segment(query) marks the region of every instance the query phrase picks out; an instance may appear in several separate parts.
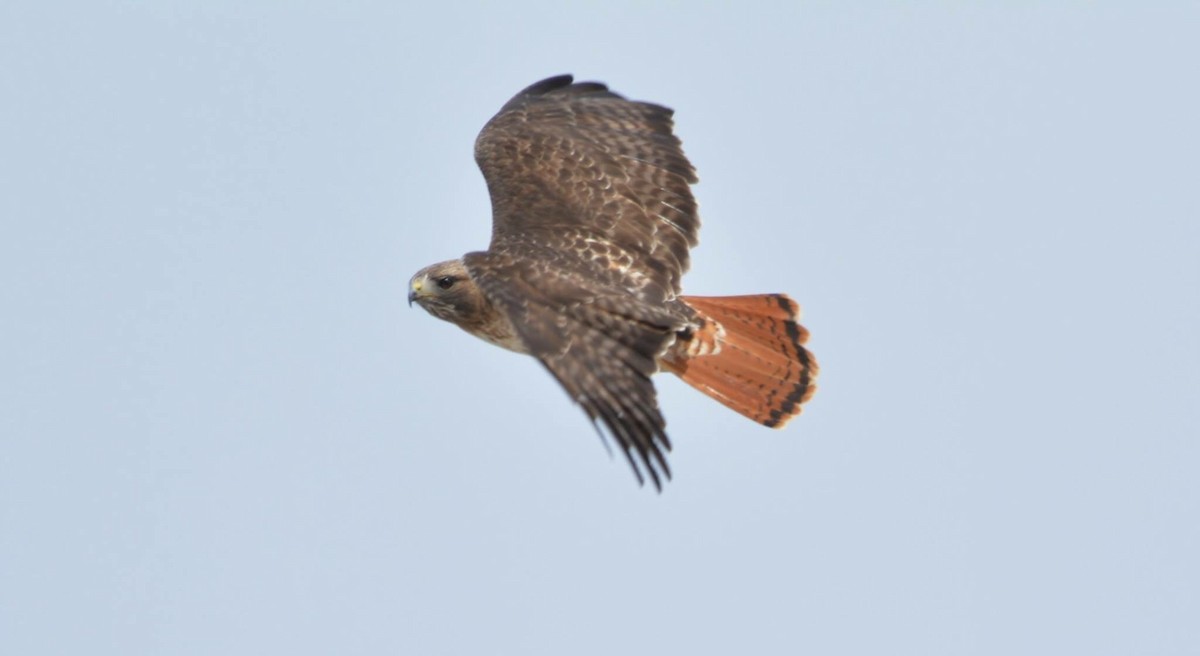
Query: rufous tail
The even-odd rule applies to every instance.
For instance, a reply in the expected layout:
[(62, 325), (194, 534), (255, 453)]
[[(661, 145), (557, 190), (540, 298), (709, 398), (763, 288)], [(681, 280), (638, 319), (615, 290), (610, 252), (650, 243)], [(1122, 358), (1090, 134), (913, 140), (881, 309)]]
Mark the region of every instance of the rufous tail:
[(804, 346), (809, 332), (798, 323), (799, 306), (783, 294), (760, 295), (713, 297), (683, 296), (681, 300), (696, 311), (699, 326), (683, 334), (660, 361), (663, 368), (676, 374), (685, 382), (748, 418), (770, 427), (780, 428), (800, 412), (802, 404), (810, 399), (816, 389), (817, 362)]

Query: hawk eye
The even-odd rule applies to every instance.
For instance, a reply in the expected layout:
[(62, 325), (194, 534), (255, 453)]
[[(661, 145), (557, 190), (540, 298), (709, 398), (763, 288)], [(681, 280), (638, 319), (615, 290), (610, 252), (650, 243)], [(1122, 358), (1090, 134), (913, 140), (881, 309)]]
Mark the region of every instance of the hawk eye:
[(445, 276), (437, 279), (436, 283), (440, 289), (448, 289), (452, 287), (457, 280), (452, 276)]

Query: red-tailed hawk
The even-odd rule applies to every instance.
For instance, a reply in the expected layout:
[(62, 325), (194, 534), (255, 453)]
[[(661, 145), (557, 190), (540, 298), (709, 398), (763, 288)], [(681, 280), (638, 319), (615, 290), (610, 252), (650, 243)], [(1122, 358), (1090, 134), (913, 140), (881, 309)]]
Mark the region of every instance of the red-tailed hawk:
[(689, 186), (698, 180), (673, 131), (672, 110), (654, 104), (630, 101), (597, 82), (575, 83), (566, 75), (545, 79), (516, 94), (483, 129), (475, 142), (475, 157), (487, 183), (493, 206), (493, 232), (489, 249), (423, 268), (412, 277), (408, 298), (433, 315), (491, 343), (538, 358), (592, 421), (603, 425), (620, 446), (641, 484), (646, 473), (658, 489), (671, 474), (663, 453), (671, 448), (650, 376), (663, 368), (744, 416), (770, 427), (782, 427), (814, 393), (817, 364), (805, 347), (808, 332), (797, 323), (799, 306), (784, 294), (720, 297), (681, 296), (681, 278), (689, 263), (689, 248), (696, 245), (700, 218)]

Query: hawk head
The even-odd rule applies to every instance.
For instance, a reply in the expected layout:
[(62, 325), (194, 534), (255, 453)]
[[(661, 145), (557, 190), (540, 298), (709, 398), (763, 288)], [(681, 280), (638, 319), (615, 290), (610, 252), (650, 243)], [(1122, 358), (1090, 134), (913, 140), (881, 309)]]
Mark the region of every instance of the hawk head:
[(516, 336), (512, 323), (490, 303), (471, 277), (462, 260), (453, 260), (432, 265), (418, 271), (410, 281), (408, 298), (410, 306), (414, 301), (433, 316), (454, 324), (471, 334), (504, 348), (522, 353), (528, 352), (522, 341)]
[(410, 281), (408, 299), (410, 306), (415, 302), (435, 317), (463, 326), (479, 316), (483, 299), (479, 289), (472, 280), (461, 260), (452, 260), (428, 266), (417, 272)]

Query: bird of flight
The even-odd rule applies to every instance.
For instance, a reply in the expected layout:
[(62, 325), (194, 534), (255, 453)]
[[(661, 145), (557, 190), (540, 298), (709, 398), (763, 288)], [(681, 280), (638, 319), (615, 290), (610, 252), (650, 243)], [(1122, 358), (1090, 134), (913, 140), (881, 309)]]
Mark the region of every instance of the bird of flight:
[(681, 278), (689, 265), (689, 248), (697, 244), (699, 220), (690, 185), (698, 180), (673, 131), (672, 110), (655, 104), (627, 100), (598, 82), (578, 82), (567, 74), (537, 82), (515, 95), (485, 126), (475, 142), (475, 157), (486, 181), (494, 210), (490, 248), (423, 268), (411, 278), (408, 301), (490, 343), (537, 358), (598, 427), (602, 425), (621, 448), (640, 484), (648, 476), (658, 490), (671, 473), (663, 453), (671, 448), (650, 376), (662, 368), (753, 421), (778, 429), (788, 422), (814, 393), (818, 364), (804, 346), (809, 334), (798, 322), (799, 306), (784, 294), (715, 297), (681, 296)]

